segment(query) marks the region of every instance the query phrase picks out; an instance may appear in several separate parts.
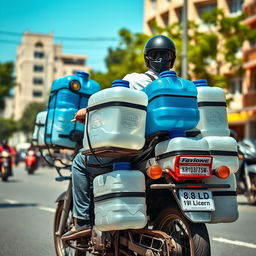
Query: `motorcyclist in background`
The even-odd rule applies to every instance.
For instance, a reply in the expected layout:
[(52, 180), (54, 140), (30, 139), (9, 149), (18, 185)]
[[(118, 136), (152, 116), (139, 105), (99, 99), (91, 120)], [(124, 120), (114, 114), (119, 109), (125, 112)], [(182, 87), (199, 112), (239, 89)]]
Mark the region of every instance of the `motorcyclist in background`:
[[(73, 216), (74, 216), (76, 225), (72, 229), (62, 236), (62, 240), (65, 241), (75, 239), (90, 234), (93, 223), (91, 215), (92, 202), (91, 198), (93, 197), (92, 188), (92, 181), (94, 177), (102, 173), (102, 169), (93, 167), (86, 166), (85, 161), (85, 157), (80, 151), (76, 156), (72, 164), (72, 179), (73, 205)], [(144, 73), (134, 73), (128, 74), (122, 79), (129, 81), (130, 89), (137, 90), (141, 90), (154, 80), (158, 78), (160, 73), (168, 70), (173, 67), (176, 56), (176, 47), (172, 40), (167, 37), (162, 35), (158, 35), (149, 39), (144, 48), (144, 61), (149, 70)], [(72, 121), (77, 121), (81, 123), (85, 123), (86, 115), (86, 108), (79, 110)], [(89, 156), (88, 160), (90, 164), (98, 164), (93, 156)], [(110, 159), (98, 157), (103, 164), (109, 161)]]
[[(2, 142), (1, 146), (0, 144), (0, 156), (1, 156), (2, 152), (6, 151), (10, 153), (11, 155), (10, 170), (10, 176), (12, 176), (13, 175), (12, 168), (14, 164), (15, 161), (14, 161), (16, 153), (15, 149), (12, 147), (8, 145), (8, 141), (9, 140), (5, 139)], [(2, 164), (2, 160), (1, 157), (0, 158), (0, 168)]]

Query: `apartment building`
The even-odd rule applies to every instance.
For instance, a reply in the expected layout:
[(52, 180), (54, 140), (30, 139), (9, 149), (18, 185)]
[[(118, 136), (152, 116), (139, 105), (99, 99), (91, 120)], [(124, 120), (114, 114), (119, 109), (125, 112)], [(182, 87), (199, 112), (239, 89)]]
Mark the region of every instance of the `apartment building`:
[[(237, 130), (238, 133), (243, 137), (247, 137), (256, 138), (256, 39), (249, 42), (245, 42), (243, 46), (243, 62), (244, 74), (242, 92), (242, 98), (241, 100), (243, 109), (229, 113), (229, 120), (230, 126)], [(256, 0), (244, 0), (243, 10), (245, 14), (245, 18), (244, 23), (249, 25), (251, 29), (256, 29)]]
[[(229, 78), (229, 93), (233, 100), (229, 107), (228, 117), (230, 128), (236, 130), (239, 136), (239, 139), (246, 137), (256, 138), (256, 40), (252, 42), (245, 42), (242, 51), (245, 72), (243, 77), (228, 73), (228, 70), (223, 70), (223, 74), (227, 74)], [(227, 16), (233, 16), (241, 14), (243, 10), (246, 15), (245, 23), (249, 25), (252, 29), (256, 29), (256, 0), (188, 0), (188, 20), (192, 20), (198, 23), (200, 29), (204, 30), (205, 28), (201, 20), (201, 16), (203, 12), (216, 8), (222, 9)], [(156, 20), (157, 24), (164, 27), (173, 23), (182, 21), (182, 11), (184, 0), (144, 0), (144, 32), (148, 34), (154, 33), (154, 28), (153, 24)]]
[(78, 70), (88, 72), (89, 68), (86, 64), (86, 56), (83, 55), (67, 54), (62, 53), (62, 44), (54, 44), (54, 38), (53, 34), (39, 34), (24, 32), (22, 39), (22, 43), (17, 47), (16, 64), (16, 79), (17, 85), (15, 88), (13, 106), (13, 115), (15, 120), (17, 120), (21, 117), (26, 106), (31, 102), (46, 102), (49, 96), (50, 88), (53, 80), (66, 75), (72, 75)]

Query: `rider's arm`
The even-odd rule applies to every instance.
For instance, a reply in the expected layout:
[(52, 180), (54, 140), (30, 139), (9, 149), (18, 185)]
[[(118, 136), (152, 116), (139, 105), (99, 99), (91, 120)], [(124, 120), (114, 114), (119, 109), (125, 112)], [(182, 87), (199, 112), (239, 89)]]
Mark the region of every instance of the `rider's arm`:
[(81, 108), (83, 109), (78, 110), (75, 115), (74, 117), (75, 118), (71, 120), (71, 122), (75, 122), (77, 121), (81, 123), (85, 124), (86, 114), (87, 116), (87, 109), (85, 108)]

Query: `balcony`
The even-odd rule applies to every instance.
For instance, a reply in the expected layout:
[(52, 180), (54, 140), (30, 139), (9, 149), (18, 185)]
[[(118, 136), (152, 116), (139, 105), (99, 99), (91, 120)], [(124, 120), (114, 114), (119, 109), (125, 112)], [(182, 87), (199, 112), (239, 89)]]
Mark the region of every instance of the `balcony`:
[(256, 46), (254, 46), (249, 49), (244, 51), (243, 54), (243, 60), (244, 64), (248, 63), (249, 62), (256, 61)]
[(252, 91), (248, 93), (243, 95), (243, 100), (242, 98), (243, 103), (243, 107), (245, 108), (249, 107), (256, 106), (256, 91)]
[(255, 15), (256, 13), (256, 3), (255, 1), (251, 2), (253, 1), (246, 3), (245, 3), (243, 7), (243, 11), (245, 12), (247, 18), (248, 18)]

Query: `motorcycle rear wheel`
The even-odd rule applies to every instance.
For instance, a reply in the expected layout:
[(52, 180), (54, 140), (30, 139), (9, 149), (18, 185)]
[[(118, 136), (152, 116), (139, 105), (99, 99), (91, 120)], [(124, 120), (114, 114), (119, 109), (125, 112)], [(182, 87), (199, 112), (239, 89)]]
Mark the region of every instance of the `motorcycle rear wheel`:
[[(57, 233), (59, 226), (62, 212), (64, 204), (64, 202), (63, 200), (59, 202), (56, 209), (54, 219), (54, 231), (53, 229), (54, 235), (54, 244), (56, 255), (57, 256), (86, 256), (86, 252), (83, 252), (79, 250), (76, 250), (70, 247), (64, 247), (62, 242), (61, 238)], [(72, 225), (73, 223), (72, 213), (70, 209), (70, 211), (69, 216), (66, 225), (66, 229), (65, 227), (64, 233), (68, 231)]]
[(158, 216), (156, 220), (154, 225), (154, 229), (163, 231), (171, 236), (175, 247), (174, 251), (169, 255), (176, 256), (211, 256), (210, 247), (210, 242), (208, 232), (205, 224), (201, 223), (193, 223), (186, 219), (178, 209), (169, 208), (162, 211)]
[(246, 195), (247, 199), (250, 204), (252, 205), (256, 205), (256, 190), (255, 192), (256, 184), (256, 175), (252, 174), (250, 174), (249, 178), (250, 180), (252, 189), (249, 192), (247, 188)]
[(1, 178), (3, 182), (4, 182), (8, 181), (9, 173), (8, 175), (8, 170), (6, 170), (6, 167), (2, 165), (1, 168)]

